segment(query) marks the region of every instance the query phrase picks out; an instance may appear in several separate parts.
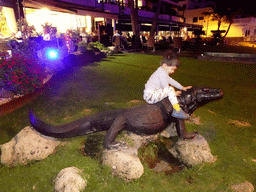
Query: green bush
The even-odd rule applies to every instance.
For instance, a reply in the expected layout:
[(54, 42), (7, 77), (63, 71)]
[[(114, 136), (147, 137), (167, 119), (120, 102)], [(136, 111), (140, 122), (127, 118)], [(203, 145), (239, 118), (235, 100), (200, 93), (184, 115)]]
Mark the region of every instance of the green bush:
[(83, 41), (82, 41), (78, 43), (78, 49), (81, 53), (85, 53), (87, 50), (87, 44)]
[(89, 50), (90, 49), (96, 48), (102, 51), (103, 50), (109, 51), (109, 48), (106, 47), (101, 43), (97, 41), (95, 42), (90, 42), (88, 46)]

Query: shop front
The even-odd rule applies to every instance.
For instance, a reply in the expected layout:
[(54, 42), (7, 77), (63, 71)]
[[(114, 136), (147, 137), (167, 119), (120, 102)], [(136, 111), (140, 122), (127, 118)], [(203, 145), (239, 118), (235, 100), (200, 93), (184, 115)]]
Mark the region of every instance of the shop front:
[(15, 16), (14, 9), (10, 7), (0, 6), (0, 38), (3, 39), (7, 39), (9, 38), (17, 33), (17, 27), (16, 20)]
[(86, 42), (91, 41), (100, 41), (100, 37), (102, 34), (106, 34), (111, 37), (115, 28), (115, 23), (119, 16), (113, 15), (106, 13), (96, 12), (84, 10), (80, 10), (78, 9), (74, 11), (67, 10), (42, 4), (38, 5), (39, 4), (33, 4), (25, 5), (25, 16), (26, 20), (30, 26), (34, 26), (35, 29), (38, 34), (43, 36), (50, 31), (46, 31), (47, 26), (50, 26), (56, 29), (56, 35), (59, 35), (72, 32), (79, 33), (77, 34), (83, 38)]
[(74, 30), (85, 29), (86, 32), (90, 34), (91, 33), (92, 25), (92, 20), (91, 16), (85, 16), (77, 15), (74, 13), (67, 13), (63, 12), (53, 11), (47, 8), (41, 7), (43, 8), (38, 9), (34, 8), (25, 8), (25, 16), (27, 21), (29, 25), (33, 25), (35, 28), (37, 33), (44, 33), (44, 28), (45, 24), (51, 25), (51, 26), (56, 28), (58, 33), (65, 33), (69, 30)]

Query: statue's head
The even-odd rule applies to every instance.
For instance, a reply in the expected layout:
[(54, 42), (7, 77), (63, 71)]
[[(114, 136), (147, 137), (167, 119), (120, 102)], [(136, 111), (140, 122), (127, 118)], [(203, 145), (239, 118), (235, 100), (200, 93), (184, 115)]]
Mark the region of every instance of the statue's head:
[(222, 90), (217, 88), (201, 87), (191, 87), (193, 88), (186, 90), (188, 91), (182, 91), (182, 93), (178, 98), (178, 100), (181, 106), (186, 113), (192, 114), (198, 107), (202, 106), (211, 101), (217, 100), (222, 98), (223, 96), (224, 95)]

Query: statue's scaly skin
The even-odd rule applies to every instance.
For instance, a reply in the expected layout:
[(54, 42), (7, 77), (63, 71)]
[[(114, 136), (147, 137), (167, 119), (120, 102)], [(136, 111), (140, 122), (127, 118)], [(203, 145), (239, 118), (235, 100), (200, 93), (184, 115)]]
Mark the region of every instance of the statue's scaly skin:
[[(126, 130), (138, 134), (145, 134), (150, 135), (158, 133), (164, 130), (171, 122), (175, 122), (179, 136), (182, 137), (182, 130), (185, 130), (184, 120), (173, 118), (171, 115), (173, 109), (171, 104), (167, 98), (155, 104), (147, 104), (137, 107), (127, 109), (102, 112), (94, 115), (85, 117), (69, 123), (67, 124), (56, 126), (51, 125), (44, 122), (35, 116), (32, 110), (30, 110), (30, 121), (33, 128), (44, 135), (59, 138), (65, 138), (78, 136), (103, 131), (107, 131), (104, 141), (104, 148), (110, 148), (112, 144), (114, 144), (115, 139), (122, 130)], [(200, 87), (194, 87), (189, 90), (185, 91), (178, 97), (179, 102), (184, 111), (191, 114), (199, 107), (211, 101), (219, 99), (223, 97), (223, 93), (220, 89)]]

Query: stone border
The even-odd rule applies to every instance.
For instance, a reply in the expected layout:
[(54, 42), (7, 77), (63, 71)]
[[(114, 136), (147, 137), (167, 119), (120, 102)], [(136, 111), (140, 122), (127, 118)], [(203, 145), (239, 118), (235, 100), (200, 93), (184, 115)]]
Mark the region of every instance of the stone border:
[(197, 58), (200, 60), (212, 61), (229, 62), (245, 63), (248, 64), (256, 64), (256, 54), (247, 54), (235, 53), (231, 53), (213, 52), (204, 52), (204, 53), (198, 56)]
[(256, 54), (252, 54), (240, 53), (230, 53), (214, 52), (205, 52), (203, 53), (205, 56), (216, 57), (225, 57), (240, 58), (256, 58)]
[[(6, 104), (7, 103), (13, 100), (21, 97), (25, 96), (27, 95), (16, 95), (12, 98), (0, 98), (0, 105)], [(46, 78), (43, 80), (43, 84), (42, 85), (46, 84), (51, 78), (52, 78), (53, 74), (48, 74)], [(30, 94), (29, 92), (28, 94)]]

